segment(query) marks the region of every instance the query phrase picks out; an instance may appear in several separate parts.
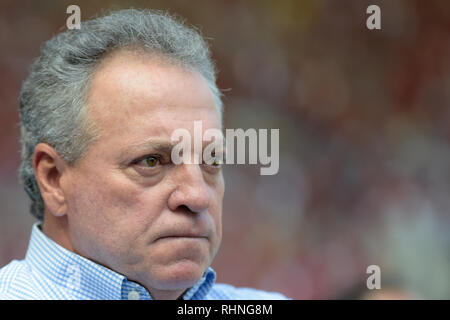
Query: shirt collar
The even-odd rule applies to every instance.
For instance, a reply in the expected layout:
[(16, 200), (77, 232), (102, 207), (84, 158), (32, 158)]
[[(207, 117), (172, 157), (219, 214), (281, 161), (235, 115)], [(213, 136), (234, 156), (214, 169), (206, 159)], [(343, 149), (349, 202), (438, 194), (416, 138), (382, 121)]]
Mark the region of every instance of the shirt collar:
[[(145, 288), (137, 283), (129, 280), (124, 276), (66, 249), (59, 245), (44, 234), (40, 229), (40, 222), (33, 225), (29, 244), (25, 259), (33, 272), (46, 279), (69, 294), (69, 296), (75, 299), (97, 299), (102, 300), (135, 299), (150, 300), (151, 296)], [(191, 288), (184, 293), (183, 300), (199, 300), (204, 299), (214, 284), (216, 279), (216, 274), (210, 266), (206, 271), (201, 279)]]

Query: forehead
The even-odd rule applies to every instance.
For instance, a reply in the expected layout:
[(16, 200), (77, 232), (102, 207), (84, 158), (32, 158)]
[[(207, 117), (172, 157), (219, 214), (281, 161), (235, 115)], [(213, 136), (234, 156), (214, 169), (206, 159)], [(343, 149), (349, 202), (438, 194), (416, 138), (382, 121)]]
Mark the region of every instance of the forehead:
[(174, 129), (181, 128), (192, 129), (195, 120), (202, 120), (204, 130), (211, 128), (220, 128), (219, 113), (212, 93), (207, 84), (206, 80), (198, 73), (176, 65), (170, 64), (158, 56), (130, 51), (120, 51), (104, 59), (93, 76), (88, 97), (88, 117), (99, 132), (101, 139), (108, 138), (135, 140), (127, 142), (138, 142), (151, 136), (156, 137), (169, 137)]

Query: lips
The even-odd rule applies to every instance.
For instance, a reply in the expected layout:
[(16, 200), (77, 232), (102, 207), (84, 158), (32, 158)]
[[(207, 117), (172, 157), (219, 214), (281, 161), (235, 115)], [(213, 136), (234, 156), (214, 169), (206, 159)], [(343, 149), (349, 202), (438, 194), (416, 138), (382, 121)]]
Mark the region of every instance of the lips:
[(161, 240), (178, 239), (194, 239), (192, 240), (199, 239), (207, 239), (207, 237), (191, 236), (169, 236), (165, 237), (161, 237), (156, 240)]
[(167, 233), (156, 238), (155, 243), (156, 241), (165, 240), (169, 240), (174, 239), (172, 240), (181, 239), (190, 239), (194, 240), (199, 239), (208, 239), (208, 234), (204, 233)]

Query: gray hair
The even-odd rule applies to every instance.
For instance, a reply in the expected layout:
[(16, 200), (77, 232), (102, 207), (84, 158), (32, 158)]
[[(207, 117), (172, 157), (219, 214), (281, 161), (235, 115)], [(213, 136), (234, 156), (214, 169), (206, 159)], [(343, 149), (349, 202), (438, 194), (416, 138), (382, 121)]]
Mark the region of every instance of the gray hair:
[(18, 176), (32, 201), (30, 211), (37, 219), (42, 220), (44, 213), (44, 203), (35, 178), (33, 166), (33, 156), (36, 145), (43, 142), (52, 146), (65, 161), (72, 165), (82, 157), (89, 144), (96, 139), (95, 127), (86, 116), (86, 101), (91, 79), (102, 58), (117, 49), (129, 47), (154, 53), (168, 60), (200, 73), (206, 80), (215, 98), (220, 116), (222, 112), (221, 94), (216, 85), (216, 70), (207, 44), (198, 31), (185, 25), (182, 21), (166, 12), (159, 11), (130, 9), (113, 12), (103, 17), (83, 22), (80, 30), (68, 30), (57, 35), (45, 43), (38, 58), (33, 63), (28, 78), (24, 81), (20, 95), (20, 105), (22, 161)]

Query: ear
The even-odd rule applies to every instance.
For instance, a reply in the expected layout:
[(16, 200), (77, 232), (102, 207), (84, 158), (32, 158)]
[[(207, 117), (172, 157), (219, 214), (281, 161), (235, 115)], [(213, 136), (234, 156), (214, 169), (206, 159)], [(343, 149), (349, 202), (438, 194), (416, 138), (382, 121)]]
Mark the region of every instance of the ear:
[(65, 172), (68, 165), (64, 159), (56, 152), (56, 150), (46, 143), (40, 143), (35, 147), (33, 159), (33, 166), (37, 183), (38, 185), (47, 210), (55, 216), (64, 216), (67, 212), (67, 205), (65, 196), (61, 186), (61, 177)]

